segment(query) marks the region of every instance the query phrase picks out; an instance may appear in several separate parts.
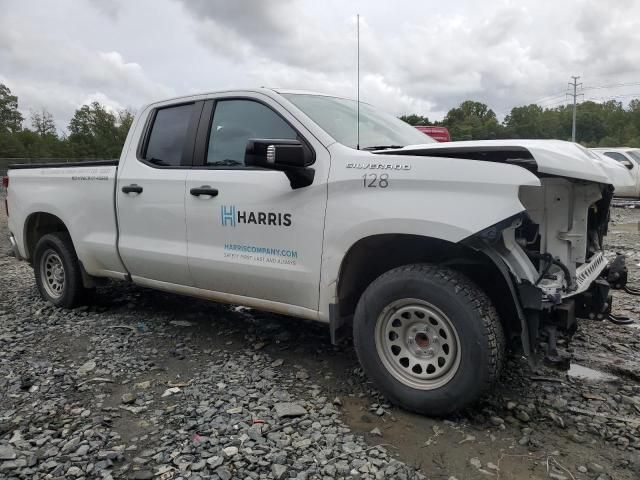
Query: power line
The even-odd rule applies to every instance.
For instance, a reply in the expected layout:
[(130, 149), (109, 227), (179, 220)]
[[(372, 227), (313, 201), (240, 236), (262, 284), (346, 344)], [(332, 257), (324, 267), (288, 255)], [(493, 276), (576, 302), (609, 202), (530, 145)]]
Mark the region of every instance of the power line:
[(548, 108), (548, 107), (562, 103), (566, 103), (567, 99), (566, 96), (566, 92), (565, 92), (562, 97), (546, 103), (541, 103), (540, 106), (544, 108)]
[(559, 105), (563, 105), (566, 104), (566, 91), (565, 94), (565, 98), (562, 99), (543, 106), (541, 106), (545, 109), (548, 109)]
[[(528, 103), (539, 104), (547, 104), (545, 105), (540, 105), (545, 108), (562, 103), (557, 101), (558, 98), (562, 97), (566, 98), (567, 92), (563, 91), (555, 94), (551, 94), (537, 99)], [(599, 85), (585, 86), (581, 88), (581, 91), (595, 90), (617, 88), (621, 88), (631, 86), (636, 86), (640, 85), (640, 82), (628, 82), (626, 83), (616, 83)], [(572, 83), (569, 84), (571, 87)]]
[(639, 97), (640, 99), (640, 93), (633, 93), (629, 94), (626, 94), (616, 95), (601, 97), (593, 97), (585, 98), (585, 100), (592, 100), (590, 101), (599, 100), (603, 101), (610, 100), (620, 98)]
[(564, 102), (566, 102), (566, 91), (561, 97), (557, 97), (554, 99), (549, 100), (544, 102), (538, 102), (537, 104), (543, 107), (548, 107), (548, 106)]
[(618, 88), (630, 86), (635, 86), (640, 85), (640, 82), (630, 82), (628, 83), (623, 83), (604, 85), (588, 86), (583, 88), (582, 90), (590, 90), (603, 89)]
[[(600, 85), (610, 83), (614, 83), (630, 81), (635, 81), (634, 78), (640, 78), (640, 70), (633, 70), (631, 71), (627, 71), (623, 73), (594, 74), (588, 71), (583, 71), (583, 76), (588, 77), (593, 84)], [(630, 80), (626, 80), (627, 77)]]
[(561, 92), (560, 92), (557, 94), (550, 95), (537, 99), (530, 103), (539, 103), (554, 99), (554, 98), (562, 96), (565, 96), (565, 91)]

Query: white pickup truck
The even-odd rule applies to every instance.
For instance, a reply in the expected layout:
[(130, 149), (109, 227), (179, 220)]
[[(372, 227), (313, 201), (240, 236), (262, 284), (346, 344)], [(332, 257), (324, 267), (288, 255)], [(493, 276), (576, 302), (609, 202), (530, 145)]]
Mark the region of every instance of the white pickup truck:
[[(578, 145), (559, 141), (506, 141), (431, 143), (420, 131), (366, 104), (360, 104), (359, 125), (355, 101), (320, 94), (259, 88), (254, 90), (228, 91), (177, 98), (148, 105), (139, 112), (129, 132), (119, 161), (52, 165), (16, 165), (9, 169), (7, 206), (10, 236), (16, 257), (31, 262), (41, 296), (58, 306), (71, 308), (104, 277), (162, 290), (255, 308), (328, 323), (333, 341), (350, 331), (361, 364), (373, 382), (392, 401), (408, 409), (432, 415), (448, 414), (476, 400), (498, 378), (507, 345), (534, 359), (539, 351), (550, 361), (561, 362), (557, 339), (575, 332), (577, 317), (603, 318), (610, 310), (609, 285), (603, 275), (608, 263), (603, 250), (613, 189), (611, 178), (625, 168), (596, 161)], [(612, 274), (620, 287), (623, 270)]]
[(640, 149), (636, 148), (592, 148), (590, 150), (600, 155), (604, 158), (611, 159), (619, 163), (629, 170), (629, 175), (632, 180), (630, 183), (622, 181), (614, 183), (616, 197), (626, 197), (632, 199), (640, 199)]

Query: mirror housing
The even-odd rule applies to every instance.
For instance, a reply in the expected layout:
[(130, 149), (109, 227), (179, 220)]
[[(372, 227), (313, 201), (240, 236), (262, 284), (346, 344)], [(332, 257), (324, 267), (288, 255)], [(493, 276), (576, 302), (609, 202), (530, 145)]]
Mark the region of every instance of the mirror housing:
[(620, 160), (620, 163), (630, 170), (633, 169), (634, 165), (632, 161), (628, 159), (623, 159), (625, 160)]
[(293, 189), (309, 186), (313, 181), (315, 170), (308, 167), (315, 162), (314, 152), (307, 146), (300, 141), (287, 139), (249, 139), (245, 151), (245, 166), (264, 168), (274, 170), (283, 171), (287, 176)]
[(306, 146), (297, 140), (281, 139), (249, 139), (247, 143), (245, 154), (245, 165), (274, 169), (303, 168), (311, 165), (314, 161), (313, 155)]

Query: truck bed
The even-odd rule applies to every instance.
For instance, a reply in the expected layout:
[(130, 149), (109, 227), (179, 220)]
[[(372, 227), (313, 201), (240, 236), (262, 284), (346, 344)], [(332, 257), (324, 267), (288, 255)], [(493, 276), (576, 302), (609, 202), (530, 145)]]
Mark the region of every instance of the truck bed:
[(117, 221), (115, 211), (115, 193), (118, 160), (99, 160), (95, 161), (12, 165), (8, 170), (9, 182), (8, 196), (9, 228), (16, 240), (21, 256), (31, 260), (34, 246), (30, 240), (32, 234), (42, 225), (60, 221), (67, 227), (72, 238), (77, 255), (86, 271), (91, 275), (118, 277), (125, 274), (117, 252)]

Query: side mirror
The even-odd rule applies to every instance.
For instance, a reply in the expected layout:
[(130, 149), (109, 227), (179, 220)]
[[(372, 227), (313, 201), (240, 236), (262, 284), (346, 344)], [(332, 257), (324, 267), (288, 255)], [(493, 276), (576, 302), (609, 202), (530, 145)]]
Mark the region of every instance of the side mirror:
[(632, 161), (628, 159), (623, 159), (625, 160), (620, 160), (620, 163), (630, 170), (633, 169), (634, 165)]
[(245, 154), (245, 165), (282, 170), (289, 168), (303, 168), (312, 164), (314, 160), (312, 153), (300, 142), (296, 140), (280, 139), (249, 139), (247, 143)]
[(315, 155), (307, 146), (296, 140), (282, 139), (249, 139), (245, 151), (245, 165), (281, 171), (285, 173), (290, 181), (291, 187), (295, 189), (308, 186), (312, 184), (315, 172), (313, 168), (307, 168), (315, 162)]

